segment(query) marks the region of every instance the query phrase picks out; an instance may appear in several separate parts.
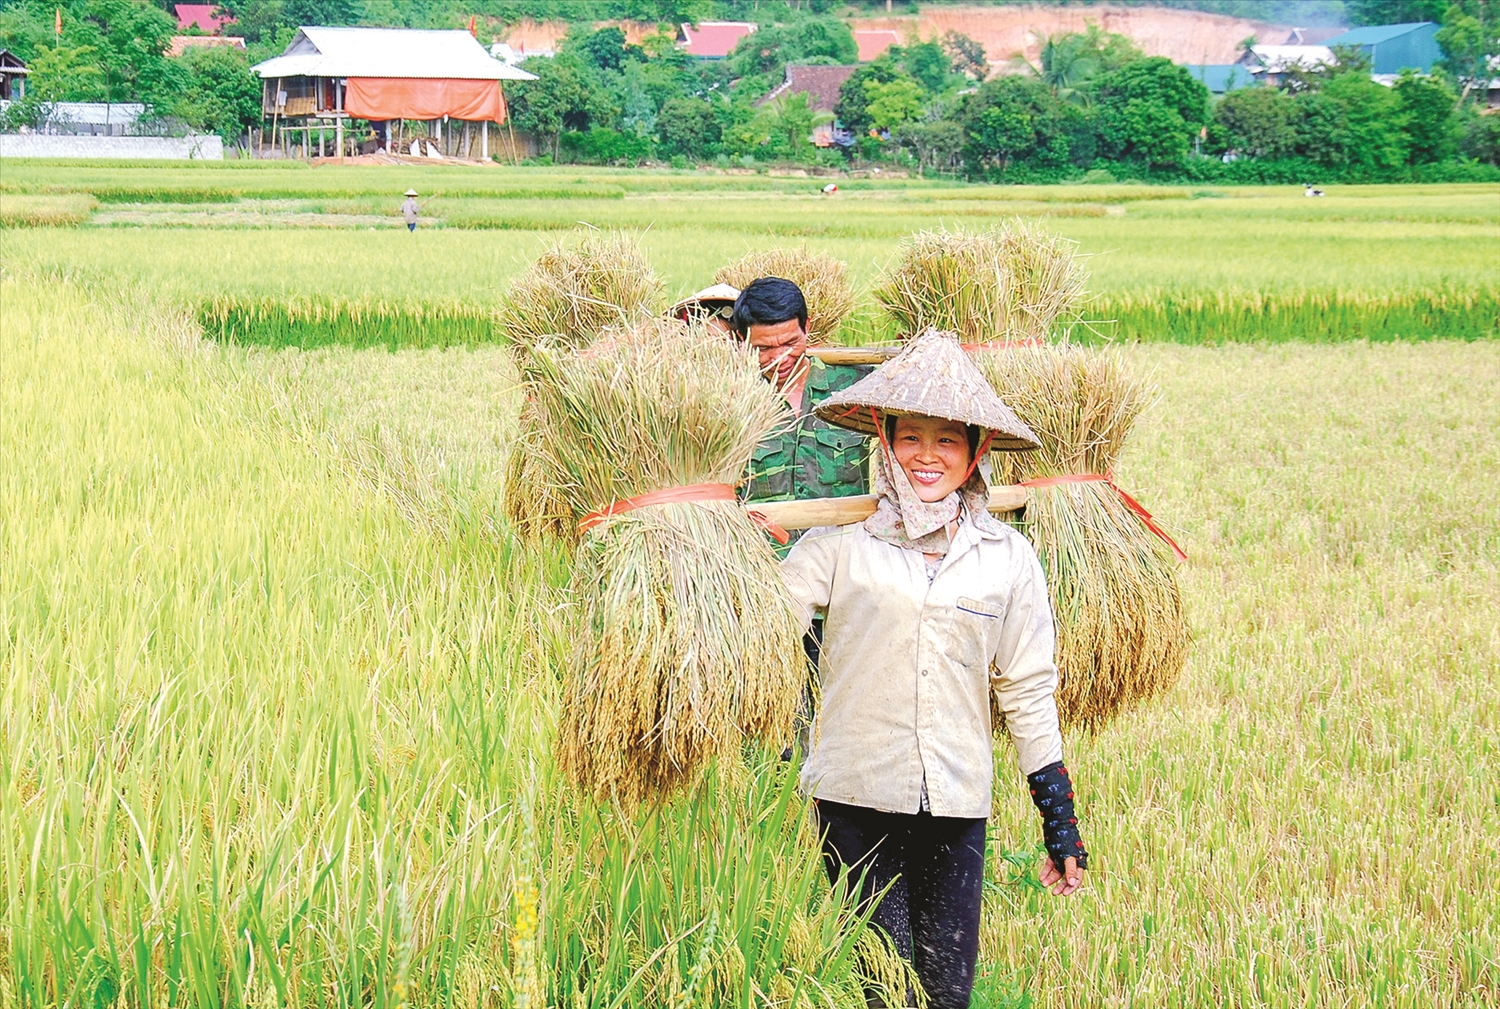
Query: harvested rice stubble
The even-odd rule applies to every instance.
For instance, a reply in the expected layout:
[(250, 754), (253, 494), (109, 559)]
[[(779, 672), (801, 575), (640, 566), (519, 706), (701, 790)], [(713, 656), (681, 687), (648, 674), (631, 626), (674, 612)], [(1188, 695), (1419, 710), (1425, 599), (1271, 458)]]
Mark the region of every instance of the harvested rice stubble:
[[(1033, 488), (1023, 517), (1016, 523), (1035, 547), (1047, 579), (1057, 625), (1058, 707), (1063, 724), (1094, 732), (1131, 707), (1172, 689), (1185, 663), (1190, 637), (1184, 615), (1173, 554), (1108, 483), (1092, 482)], [(1066, 345), (981, 354), (975, 358), (996, 391), (1041, 439), (1039, 450), (994, 456), (995, 479), (1002, 484), (1069, 474), (1111, 474), (1132, 426), (1150, 399), (1149, 386), (1127, 375), (1118, 354)]]

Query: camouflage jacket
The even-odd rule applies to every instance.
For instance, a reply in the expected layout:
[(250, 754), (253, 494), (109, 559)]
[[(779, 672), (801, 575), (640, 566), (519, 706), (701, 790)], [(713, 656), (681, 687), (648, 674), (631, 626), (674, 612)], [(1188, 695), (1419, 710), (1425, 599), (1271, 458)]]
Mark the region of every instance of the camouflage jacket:
[(786, 426), (760, 444), (754, 452), (742, 496), (745, 501), (775, 501), (868, 494), (869, 440), (857, 432), (828, 424), (814, 416), (813, 409), (834, 392), (844, 389), (871, 372), (870, 366), (825, 365), (815, 358), (809, 358), (811, 369), (803, 393), (800, 414), (793, 419), (789, 405), (786, 409)]

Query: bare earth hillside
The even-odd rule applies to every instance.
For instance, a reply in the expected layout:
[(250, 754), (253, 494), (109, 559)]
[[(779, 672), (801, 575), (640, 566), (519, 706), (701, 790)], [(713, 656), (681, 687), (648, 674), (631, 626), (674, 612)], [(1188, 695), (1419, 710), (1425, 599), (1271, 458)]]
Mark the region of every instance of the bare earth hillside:
[(1129, 36), (1149, 55), (1162, 55), (1178, 63), (1232, 63), (1242, 54), (1241, 41), (1254, 34), (1263, 43), (1285, 43), (1291, 27), (1215, 14), (1166, 8), (1098, 6), (1085, 8), (1030, 5), (1014, 7), (927, 7), (917, 15), (856, 19), (851, 26), (857, 29), (893, 29), (908, 41), (925, 41), (955, 30), (981, 42), (992, 65), (1002, 64), (1018, 53), (1035, 64), (1043, 38), (1052, 34), (1082, 31), (1092, 21), (1108, 32)]
[[(1011, 7), (928, 7), (916, 15), (854, 19), (850, 26), (857, 29), (893, 29), (906, 41), (924, 41), (956, 30), (981, 42), (992, 65), (1000, 66), (1018, 53), (1034, 63), (1037, 59), (1042, 39), (1051, 34), (1081, 31), (1091, 22), (1110, 32), (1129, 36), (1149, 55), (1163, 55), (1179, 63), (1231, 63), (1241, 55), (1240, 43), (1252, 34), (1265, 43), (1287, 42), (1291, 30), (1288, 26), (1194, 11), (1147, 7), (1062, 7), (1030, 5)], [(535, 22), (527, 20), (504, 29), (502, 39), (521, 52), (555, 51), (569, 24), (562, 21)], [(599, 21), (598, 25), (619, 24), (632, 44), (659, 30), (654, 23)]]

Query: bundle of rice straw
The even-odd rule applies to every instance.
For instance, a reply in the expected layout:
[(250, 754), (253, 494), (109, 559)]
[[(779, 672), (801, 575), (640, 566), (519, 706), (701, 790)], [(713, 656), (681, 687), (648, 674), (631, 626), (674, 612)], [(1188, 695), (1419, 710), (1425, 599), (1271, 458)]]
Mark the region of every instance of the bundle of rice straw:
[[(1094, 732), (1127, 708), (1171, 689), (1185, 664), (1190, 635), (1184, 619), (1173, 553), (1108, 481), (1033, 487), (1021, 527), (1037, 550), (1047, 578), (1057, 624), (1060, 683), (1057, 700), (1063, 724)], [(1146, 384), (1128, 377), (1117, 354), (1061, 345), (980, 353), (974, 359), (1000, 396), (1038, 436), (1043, 446), (1035, 451), (992, 455), (996, 482), (1009, 483), (1066, 475), (1091, 474), (1110, 475), (1132, 427), (1151, 395)]]
[(500, 327), (513, 343), (524, 352), (541, 337), (551, 337), (574, 347), (589, 344), (605, 327), (625, 325), (659, 314), (664, 310), (664, 284), (651, 269), (636, 237), (624, 232), (588, 232), (559, 240), (548, 246), (535, 262), (511, 285), (500, 311)]
[(920, 232), (903, 241), (898, 257), (874, 290), (874, 297), (894, 319), (903, 339), (932, 329), (956, 332), (964, 343), (1043, 340), (1077, 320), (1084, 295), (1085, 274), (1074, 243), (1018, 221), (979, 232), (937, 230)]
[(763, 277), (779, 277), (793, 282), (802, 290), (809, 312), (808, 325), (809, 343), (825, 344), (836, 332), (854, 305), (854, 294), (843, 262), (829, 255), (810, 251), (804, 245), (793, 249), (776, 249), (754, 252), (720, 269), (715, 275), (715, 281), (742, 289), (754, 280)]
[[(569, 347), (589, 346), (605, 328), (639, 322), (662, 312), (664, 285), (650, 267), (636, 237), (624, 232), (589, 232), (552, 243), (512, 286), (500, 312), (500, 325), (518, 350), (523, 381), (526, 386), (530, 350), (542, 337)], [(522, 535), (572, 538), (576, 516), (557, 491), (561, 478), (549, 452), (549, 441), (529, 403), (529, 394), (520, 414), (518, 429), (501, 475), (501, 498), (507, 518)]]
[(610, 337), (610, 353), (596, 355), (541, 343), (533, 347), (533, 405), (564, 479), (560, 490), (576, 513), (589, 515), (640, 495), (689, 485), (722, 484), (727, 499), (615, 507), (585, 534), (578, 548), (573, 584), (581, 620), (567, 681), (558, 744), (559, 763), (573, 781), (601, 801), (616, 800), (627, 806), (662, 798), (692, 784), (713, 760), (738, 759), (745, 736), (779, 748), (790, 736), (792, 717), (807, 677), (799, 627), (780, 579), (775, 555), (727, 486), (739, 479), (759, 441), (778, 423), (781, 407), (753, 357), (716, 334), (673, 321), (654, 320)]

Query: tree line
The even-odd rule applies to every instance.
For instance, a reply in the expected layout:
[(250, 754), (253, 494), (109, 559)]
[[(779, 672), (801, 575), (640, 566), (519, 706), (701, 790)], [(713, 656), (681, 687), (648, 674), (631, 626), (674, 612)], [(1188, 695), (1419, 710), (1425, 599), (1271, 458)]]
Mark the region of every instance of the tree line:
[[(455, 28), (477, 13), (488, 31), (523, 17), (611, 16), (657, 23), (661, 29), (632, 45), (619, 27), (576, 20), (555, 55), (522, 62), (539, 80), (507, 87), (514, 124), (537, 138), (541, 160), (596, 163), (759, 164), (782, 162), (835, 168), (868, 162), (991, 181), (1038, 182), (1093, 178), (1190, 179), (1254, 182), (1490, 178), (1500, 169), (1500, 116), (1482, 114), (1489, 63), (1500, 49), (1500, 14), (1492, 0), (1458, 0), (1442, 7), (1439, 37), (1446, 58), (1430, 77), (1407, 73), (1390, 88), (1374, 82), (1359, 51), (1340, 52), (1336, 64), (1290, 73), (1279, 87), (1250, 86), (1215, 99), (1191, 72), (1098, 28), (1047, 39), (1034, 66), (1015, 60), (997, 77), (982, 46), (959, 33), (892, 49), (847, 77), (833, 114), (811, 109), (805, 94), (764, 101), (792, 64), (850, 66), (858, 51), (846, 17), (852, 5), (820, 0), (455, 0), (221, 0), (250, 49), (191, 48), (175, 59), (164, 55), (176, 24), (164, 0), (0, 0), (0, 44), (28, 59), (32, 69), (26, 101), (8, 110), (9, 126), (38, 118), (55, 101), (143, 101), (156, 114), (233, 140), (260, 120), (260, 84), (248, 67), (282, 51), (299, 25), (364, 23)], [(695, 60), (675, 46), (675, 24), (733, 15), (759, 26), (724, 60)], [(1397, 0), (1376, 5), (1354, 0), (1340, 8), (1363, 19), (1434, 16), (1437, 0)], [(837, 127), (837, 144), (815, 148), (811, 136), (819, 126)], [(857, 6), (884, 9), (881, 0)]]

